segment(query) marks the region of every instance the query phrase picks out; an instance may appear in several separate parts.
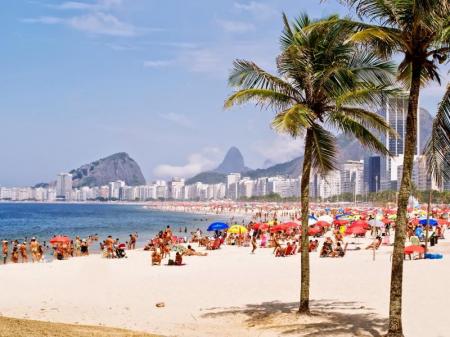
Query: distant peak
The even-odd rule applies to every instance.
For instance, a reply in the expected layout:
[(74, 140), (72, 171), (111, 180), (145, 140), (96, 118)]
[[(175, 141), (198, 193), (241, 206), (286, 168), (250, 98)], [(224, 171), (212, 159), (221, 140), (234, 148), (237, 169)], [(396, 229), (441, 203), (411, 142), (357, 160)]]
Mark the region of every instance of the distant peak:
[(229, 173), (238, 172), (238, 173), (250, 170), (245, 166), (244, 159), (242, 154), (238, 148), (233, 145), (227, 152), (222, 162), (215, 171), (216, 172), (228, 174)]

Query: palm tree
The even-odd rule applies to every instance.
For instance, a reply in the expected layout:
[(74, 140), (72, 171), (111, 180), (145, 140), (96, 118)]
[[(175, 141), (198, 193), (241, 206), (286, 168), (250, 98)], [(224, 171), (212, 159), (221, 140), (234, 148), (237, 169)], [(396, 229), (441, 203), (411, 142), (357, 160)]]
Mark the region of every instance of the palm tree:
[(377, 114), (368, 110), (369, 106), (380, 104), (383, 96), (398, 93), (392, 86), (395, 67), (389, 62), (381, 60), (368, 49), (357, 49), (353, 43), (344, 43), (349, 37), (350, 31), (338, 25), (324, 27), (308, 30), (309, 25), (316, 23), (303, 13), (291, 24), (283, 14), (284, 28), (281, 38), (281, 52), (276, 62), (277, 74), (273, 75), (252, 62), (243, 60), (236, 60), (229, 78), (229, 84), (238, 90), (229, 96), (225, 103), (225, 109), (235, 105), (252, 102), (264, 109), (274, 110), (275, 114), (272, 124), (277, 131), (286, 133), (294, 137), (303, 137), (305, 146), (301, 180), (302, 233), (301, 276), (301, 284), (299, 313), (310, 313), (309, 300), (309, 291), (310, 279), (308, 246), (309, 184), (312, 170), (324, 175), (336, 167), (336, 139), (331, 129), (356, 137), (368, 149), (385, 154), (389, 152), (371, 131), (384, 132), (390, 130), (384, 119)]
[(398, 205), (394, 246), (392, 263), (388, 337), (394, 337), (403, 336), (402, 321), (401, 317), (402, 305), (403, 260), (407, 219), (407, 206), (409, 197), (411, 193), (411, 180), (414, 156), (417, 152), (416, 148), (417, 138), (417, 112), (420, 88), (428, 82), (435, 80), (440, 82), (438, 71), (438, 63), (444, 63), (450, 50), (449, 39), (450, 29), (449, 25), (450, 5), (447, 0), (340, 0), (354, 9), (360, 18), (366, 22), (358, 22), (347, 19), (331, 19), (328, 24), (342, 24), (357, 31), (348, 41), (364, 43), (374, 48), (380, 56), (387, 58), (400, 53), (403, 58), (398, 68), (397, 78), (409, 89), (408, 106), (406, 121), (406, 133), (409, 141), (405, 142), (402, 178), (397, 201)]

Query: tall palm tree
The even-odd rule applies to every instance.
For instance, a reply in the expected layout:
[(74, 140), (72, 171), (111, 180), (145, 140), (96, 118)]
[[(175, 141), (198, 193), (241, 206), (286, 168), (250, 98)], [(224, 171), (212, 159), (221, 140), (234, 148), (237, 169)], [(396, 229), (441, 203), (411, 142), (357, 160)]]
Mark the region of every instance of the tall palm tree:
[(389, 320), (389, 326), (387, 336), (393, 337), (403, 336), (402, 321), (401, 317), (402, 303), (403, 260), (407, 219), (407, 206), (409, 197), (411, 193), (411, 180), (414, 156), (417, 152), (416, 148), (417, 140), (417, 113), (420, 90), (427, 82), (434, 80), (440, 82), (438, 71), (438, 64), (446, 61), (450, 48), (449, 42), (450, 30), (449, 24), (450, 10), (449, 0), (339, 0), (355, 10), (358, 15), (365, 22), (358, 22), (347, 19), (331, 19), (328, 24), (342, 24), (357, 31), (348, 41), (364, 43), (374, 48), (380, 56), (388, 58), (398, 54), (402, 55), (402, 60), (398, 68), (397, 76), (409, 90), (408, 109), (406, 120), (406, 134), (409, 140), (405, 142), (402, 178), (397, 201), (398, 205), (391, 277)]
[(389, 154), (385, 147), (371, 132), (385, 132), (390, 129), (384, 119), (377, 114), (368, 110), (368, 107), (380, 104), (383, 96), (398, 93), (392, 86), (395, 67), (389, 62), (381, 60), (371, 52), (370, 48), (362, 49), (356, 48), (354, 43), (344, 43), (349, 37), (350, 31), (338, 25), (308, 30), (309, 25), (316, 23), (303, 13), (291, 24), (283, 14), (284, 28), (281, 38), (281, 52), (276, 62), (277, 74), (273, 75), (252, 62), (243, 60), (236, 60), (229, 78), (229, 84), (237, 89), (225, 102), (225, 109), (235, 105), (252, 102), (264, 109), (274, 110), (275, 114), (272, 124), (276, 130), (297, 137), (304, 137), (304, 157), (301, 175), (302, 238), (301, 271), (301, 286), (299, 312), (308, 314), (310, 310), (309, 303), (309, 287), (310, 283), (308, 238), (309, 190), (310, 176), (313, 170), (323, 175), (336, 167), (336, 139), (330, 129), (356, 137), (368, 149), (385, 154)]

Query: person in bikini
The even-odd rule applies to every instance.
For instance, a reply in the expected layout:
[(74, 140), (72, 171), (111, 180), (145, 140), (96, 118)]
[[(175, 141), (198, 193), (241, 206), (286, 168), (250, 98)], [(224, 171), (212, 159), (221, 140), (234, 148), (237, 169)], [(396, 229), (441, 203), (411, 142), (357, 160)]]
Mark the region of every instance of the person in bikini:
[(27, 263), (28, 261), (27, 251), (27, 247), (26, 242), (23, 242), (23, 243), (19, 245), (19, 250), (22, 262), (23, 263)]
[(11, 261), (14, 263), (18, 263), (19, 261), (19, 254), (18, 243), (19, 242), (15, 241), (13, 247), (11, 255)]
[(106, 257), (111, 258), (115, 257), (114, 256), (114, 251), (113, 247), (114, 243), (114, 240), (110, 234), (105, 241), (105, 245), (107, 250), (107, 254)]
[(7, 262), (8, 255), (9, 249), (8, 242), (7, 240), (3, 240), (2, 243), (2, 250), (3, 264), (6, 264)]
[(39, 244), (34, 236), (31, 240), (29, 245), (32, 256), (32, 261), (35, 262), (39, 262), (38, 254), (38, 250)]

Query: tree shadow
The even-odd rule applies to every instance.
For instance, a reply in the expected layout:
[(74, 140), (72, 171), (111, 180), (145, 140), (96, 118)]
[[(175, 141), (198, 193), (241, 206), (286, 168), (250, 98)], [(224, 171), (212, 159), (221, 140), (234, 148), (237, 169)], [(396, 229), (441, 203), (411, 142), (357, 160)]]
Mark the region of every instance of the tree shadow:
[(273, 330), (279, 335), (293, 335), (305, 337), (334, 336), (362, 336), (381, 337), (387, 329), (387, 319), (380, 317), (374, 313), (372, 309), (366, 307), (357, 302), (348, 302), (340, 301), (322, 300), (322, 301), (311, 301), (311, 315), (299, 315), (297, 312), (298, 306), (298, 302), (286, 303), (275, 301), (258, 304), (249, 304), (242, 308), (233, 307), (231, 308), (211, 308), (206, 310), (209, 312), (202, 315), (203, 318), (223, 318), (230, 316), (235, 320), (238, 316), (242, 318), (244, 324), (249, 328), (263, 330)]

